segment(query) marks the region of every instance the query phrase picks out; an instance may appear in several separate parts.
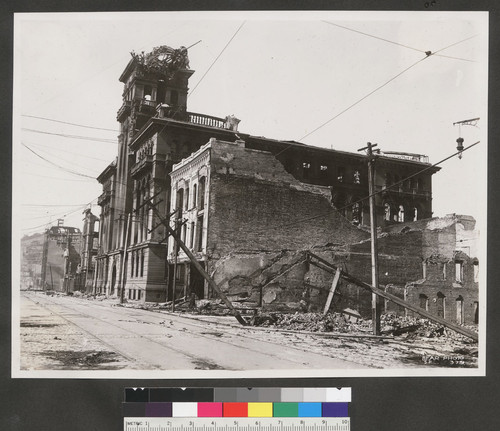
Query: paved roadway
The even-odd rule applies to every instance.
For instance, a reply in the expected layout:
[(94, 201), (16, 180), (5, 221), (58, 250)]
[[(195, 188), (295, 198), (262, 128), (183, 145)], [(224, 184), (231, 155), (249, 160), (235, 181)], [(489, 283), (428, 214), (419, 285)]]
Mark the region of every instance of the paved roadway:
[[(206, 369), (234, 370), (285, 369), (337, 369), (364, 368), (357, 364), (318, 353), (312, 353), (290, 343), (286, 345), (266, 340), (266, 332), (246, 327), (235, 327), (236, 320), (231, 320), (229, 325), (214, 321), (203, 321), (203, 317), (196, 319), (168, 313), (157, 313), (145, 310), (117, 306), (107, 301), (102, 302), (68, 297), (49, 296), (39, 293), (23, 293), (21, 297), (21, 318), (23, 322), (28, 322), (33, 318), (39, 322), (44, 313), (63, 321), (67, 331), (72, 328), (81, 333), (95, 345), (99, 345), (106, 351), (112, 350), (127, 360), (131, 369), (154, 370), (183, 370)], [(50, 349), (51, 345), (44, 345), (44, 349)], [(53, 337), (47, 337), (49, 343)]]

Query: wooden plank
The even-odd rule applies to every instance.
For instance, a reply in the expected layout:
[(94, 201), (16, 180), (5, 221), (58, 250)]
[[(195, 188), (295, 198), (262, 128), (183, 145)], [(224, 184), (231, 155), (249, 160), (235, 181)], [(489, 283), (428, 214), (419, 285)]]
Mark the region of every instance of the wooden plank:
[(332, 300), (340, 278), (341, 272), (340, 268), (337, 268), (331, 287), (328, 295), (326, 303), (324, 308), (323, 315), (326, 315), (330, 308)]
[[(478, 334), (460, 326), (453, 324), (442, 318), (434, 315), (419, 307), (415, 306), (396, 296), (388, 293), (381, 289), (377, 289), (369, 284), (362, 281), (348, 274), (341, 272), (341, 275), (343, 279), (366, 289), (377, 295), (389, 300), (426, 318), (442, 325), (474, 340), (478, 342)], [(309, 255), (313, 258), (319, 261), (315, 262), (309, 258), (310, 263), (333, 274), (338, 268), (324, 260), (309, 252)]]

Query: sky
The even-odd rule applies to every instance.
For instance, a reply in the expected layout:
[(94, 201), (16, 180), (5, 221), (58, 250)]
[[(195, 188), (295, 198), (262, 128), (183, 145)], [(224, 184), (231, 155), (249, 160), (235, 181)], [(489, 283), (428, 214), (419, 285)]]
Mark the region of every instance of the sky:
[[(149, 51), (159, 45), (189, 46), (190, 67), (194, 70), (189, 86), (188, 110), (220, 117), (233, 114), (241, 120), (239, 131), (270, 138), (298, 141), (315, 146), (355, 152), (369, 141), (377, 144), (382, 151), (399, 151), (428, 155), (432, 164), (456, 153), (456, 139), (461, 135), (465, 146), (481, 141), (476, 146), (440, 165), (442, 169), (433, 178), (433, 209), (435, 217), (452, 213), (473, 215), (482, 229), (486, 228), (488, 16), (483, 12), (323, 12), (319, 12), (116, 13), (15, 14), (13, 136), (13, 235), (39, 233), (62, 217), (66, 226), (82, 227), (82, 211), (90, 205), (95, 214), (100, 215), (96, 201), (102, 190), (95, 178), (116, 156), (118, 128), (116, 113), (122, 102), (123, 85), (118, 79), (131, 57), (130, 52)], [(477, 125), (458, 127), (452, 123), (478, 117)]]

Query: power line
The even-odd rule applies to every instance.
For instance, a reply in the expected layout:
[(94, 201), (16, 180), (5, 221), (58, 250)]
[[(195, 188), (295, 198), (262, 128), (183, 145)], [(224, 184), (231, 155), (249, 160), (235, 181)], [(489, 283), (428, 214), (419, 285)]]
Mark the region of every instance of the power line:
[(243, 21), (236, 31), (221, 51), (203, 75), (195, 86), (191, 91), (188, 97), (193, 94), (196, 89), (200, 84), (211, 69), (218, 60), (237, 34), (241, 29), (245, 23), (247, 21)]
[[(61, 157), (50, 152), (45, 150), (39, 150), (44, 153), (47, 154), (53, 158), (55, 158), (64, 162), (70, 163), (72, 166), (73, 167), (77, 167), (85, 169), (88, 169), (87, 166), (75, 163), (73, 160), (69, 160)], [(96, 171), (95, 176), (96, 176), (100, 173)]]
[[(418, 64), (428, 58), (428, 56), (422, 58), (394, 76), (387, 81), (370, 92), (366, 95), (349, 106), (336, 115), (320, 125), (299, 139), (299, 142), (323, 127), (340, 116), (376, 92), (381, 89)], [(280, 154), (285, 150), (281, 150), (283, 151), (277, 154)]]
[(62, 170), (73, 174), (76, 175), (88, 178), (96, 179), (94, 177), (74, 171), (71, 170), (57, 164), (45, 158), (36, 152), (26, 145), (22, 143), (20, 144), (23, 146), (38, 157), (56, 167)]
[[(384, 87), (404, 73), (418, 64), (430, 56), (434, 56), (438, 55), (437, 53), (441, 52), (449, 48), (469, 40), (477, 36), (478, 35), (474, 35), (454, 43), (438, 50), (434, 52), (428, 51), (425, 52), (426, 56), (413, 64), (380, 86), (339, 113), (330, 119), (299, 139), (299, 141), (309, 136), (332, 121), (337, 118), (341, 115), (367, 98), (380, 89)], [(281, 152), (277, 154), (280, 154), (288, 148), (286, 148)]]
[(479, 35), (474, 35), (469, 37), (454, 43), (438, 50), (431, 54), (434, 55), (435, 55), (440, 52), (447, 49), (452, 47), (469, 40), (478, 36)]
[[(348, 27), (328, 21), (323, 20), (324, 24), (325, 23), (357, 33), (373, 38), (387, 42), (393, 44), (407, 48), (418, 52), (427, 53), (428, 51), (423, 50), (416, 48), (387, 39), (367, 33)], [(471, 60), (463, 58), (443, 55), (441, 54), (433, 53), (433, 55), (470, 62), (476, 62), (475, 60)], [(454, 44), (442, 49), (436, 52), (441, 51), (455, 45)], [(464, 40), (468, 40), (473, 37), (476, 37), (477, 35), (471, 37)], [(455, 43), (457, 44), (463, 42), (463, 41)]]
[(24, 175), (34, 176), (42, 178), (50, 179), (67, 182), (67, 181), (78, 182), (87, 182), (94, 181), (95, 183), (95, 177), (92, 181), (90, 178), (86, 179), (63, 178), (50, 176), (41, 175), (32, 173), (33, 172), (28, 172)]
[(119, 143), (115, 140), (107, 139), (102, 139), (77, 135), (72, 135), (57, 133), (38, 130), (36, 129), (22, 128), (22, 130), (32, 132), (51, 135), (59, 136), (64, 137), (75, 139), (80, 139), (93, 141), (109, 143), (117, 144)]
[(101, 161), (105, 162), (109, 164), (109, 160), (107, 159), (103, 159), (90, 156), (89, 156), (85, 154), (77, 153), (74, 151), (65, 150), (57, 148), (57, 149), (51, 146), (37, 143), (29, 142), (25, 142), (25, 144), (32, 146), (47, 148), (58, 152), (62, 152), (75, 155), (79, 157), (80, 158), (81, 157), (99, 161)]
[[(78, 208), (70, 212), (59, 213), (57, 214), (53, 214), (43, 217), (65, 217), (89, 206), (97, 199), (94, 199), (88, 203), (84, 205), (82, 205)], [(26, 231), (30, 230), (37, 229), (53, 222), (50, 221), (37, 226), (21, 229), (21, 231)]]
[(20, 115), (23, 117), (39, 119), (58, 123), (76, 126), (84, 128), (99, 130), (110, 131), (118, 133), (119, 131), (115, 129), (104, 128), (73, 123), (49, 118), (30, 115), (24, 114)]
[(377, 36), (367, 33), (354, 29), (344, 26), (328, 21), (323, 20), (323, 22), (331, 25), (351, 31), (357, 33), (373, 38), (387, 42), (393, 44), (407, 48), (413, 50), (424, 53), (426, 51), (419, 49), (406, 45), (396, 42)]

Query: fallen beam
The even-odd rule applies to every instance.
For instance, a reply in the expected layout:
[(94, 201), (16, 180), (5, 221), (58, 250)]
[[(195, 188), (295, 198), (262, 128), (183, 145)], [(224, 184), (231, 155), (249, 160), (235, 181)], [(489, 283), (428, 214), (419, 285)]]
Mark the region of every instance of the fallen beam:
[[(434, 315), (419, 307), (415, 306), (396, 296), (386, 292), (358, 279), (353, 276), (341, 271), (341, 277), (347, 281), (357, 285), (371, 292), (392, 302), (418, 314), (430, 320), (442, 325), (476, 341), (478, 341), (478, 334), (460, 326), (449, 322), (442, 318)], [(339, 268), (316, 255), (309, 252), (308, 255), (319, 262), (309, 259), (310, 263), (332, 274), (336, 272)]]
[(175, 230), (170, 227), (169, 221), (163, 218), (154, 204), (150, 201), (146, 201), (155, 214), (163, 224), (168, 232), (176, 241), (178, 245), (185, 253), (193, 265), (212, 288), (213, 288), (241, 325), (245, 326), (249, 324), (234, 307), (223, 292), (222, 292), (214, 281), (204, 269), (193, 254), (181, 239)]
[(331, 287), (325, 305), (323, 313), (323, 315), (326, 315), (330, 308), (333, 297), (338, 284), (341, 273), (341, 272), (340, 268), (337, 268)]

